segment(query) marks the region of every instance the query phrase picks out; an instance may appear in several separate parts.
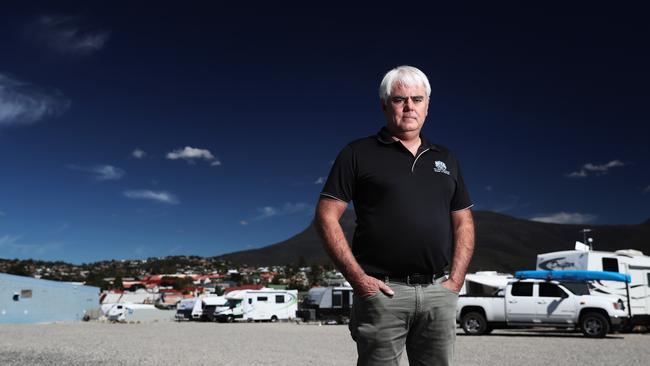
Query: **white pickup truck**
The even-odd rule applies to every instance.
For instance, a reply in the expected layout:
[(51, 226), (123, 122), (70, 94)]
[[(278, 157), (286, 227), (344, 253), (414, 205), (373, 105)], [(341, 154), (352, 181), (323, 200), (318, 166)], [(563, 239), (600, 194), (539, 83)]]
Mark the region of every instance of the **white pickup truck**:
[(494, 294), (481, 296), (463, 295), (459, 297), (456, 318), (466, 334), (473, 335), (489, 334), (493, 329), (501, 328), (543, 326), (574, 328), (580, 328), (585, 336), (598, 338), (605, 337), (608, 332), (623, 325), (628, 318), (623, 299), (617, 296), (590, 295), (587, 283), (538, 279), (522, 279), (512, 281), (504, 288)]

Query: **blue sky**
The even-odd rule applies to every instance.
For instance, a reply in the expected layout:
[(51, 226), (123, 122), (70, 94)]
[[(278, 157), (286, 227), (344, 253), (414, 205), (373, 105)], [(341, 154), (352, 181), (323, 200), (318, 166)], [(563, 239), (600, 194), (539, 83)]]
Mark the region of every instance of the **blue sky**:
[(430, 140), (451, 148), (458, 155), (476, 208), (541, 221), (586, 224), (635, 224), (650, 218), (650, 158), (648, 116), (650, 75), (649, 25), (629, 9), (619, 14), (608, 9), (559, 13), (553, 9), (418, 9), (415, 14), (399, 15), (381, 6), (371, 9), (246, 7), (198, 5), (172, 6), (106, 2), (24, 3), (5, 6), (0, 15), (0, 165), (2, 169), (0, 196), (0, 257), (54, 259), (74, 262), (186, 254), (213, 255), (268, 245), (291, 237), (309, 225), (323, 180), (339, 150), (350, 140), (376, 133), (384, 123), (376, 90), (385, 71), (404, 63), (419, 67), (430, 77), (433, 93), (424, 133)]

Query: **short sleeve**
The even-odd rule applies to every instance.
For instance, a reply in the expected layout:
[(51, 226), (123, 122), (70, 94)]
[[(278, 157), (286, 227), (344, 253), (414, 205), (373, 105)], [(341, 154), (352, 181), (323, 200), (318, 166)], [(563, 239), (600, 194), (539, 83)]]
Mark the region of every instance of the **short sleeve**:
[(356, 174), (354, 154), (352, 148), (348, 145), (340, 152), (333, 165), (324, 187), (320, 195), (340, 200), (346, 202), (353, 200), (355, 190)]
[(453, 159), (456, 160), (456, 168), (457, 172), (456, 181), (456, 188), (453, 196), (451, 201), (450, 208), (451, 211), (459, 211), (473, 206), (469, 196), (468, 190), (464, 182), (463, 176), (461, 170), (460, 165), (457, 159)]

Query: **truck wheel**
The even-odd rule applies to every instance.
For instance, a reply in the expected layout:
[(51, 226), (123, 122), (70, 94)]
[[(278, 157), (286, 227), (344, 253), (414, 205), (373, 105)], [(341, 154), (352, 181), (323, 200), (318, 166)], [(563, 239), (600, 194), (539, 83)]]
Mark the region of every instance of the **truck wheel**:
[(227, 324), (228, 323), (232, 323), (234, 320), (234, 316), (230, 315), (228, 315), (226, 319)]
[(588, 337), (593, 338), (602, 338), (606, 336), (609, 331), (610, 326), (608, 320), (602, 315), (598, 313), (592, 312), (593, 313), (588, 313), (583, 316), (580, 323), (583, 334)]
[(278, 321), (278, 320), (277, 316), (273, 315), (270, 319), (271, 322), (274, 323)]
[(461, 321), (461, 325), (465, 333), (469, 335), (480, 335), (488, 333), (488, 326), (487, 321), (484, 316), (480, 313), (476, 312), (469, 312), (462, 317)]

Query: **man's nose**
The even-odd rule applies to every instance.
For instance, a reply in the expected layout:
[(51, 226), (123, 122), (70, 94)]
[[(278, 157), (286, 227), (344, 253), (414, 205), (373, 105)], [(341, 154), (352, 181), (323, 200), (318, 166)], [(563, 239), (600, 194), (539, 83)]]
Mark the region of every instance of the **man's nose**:
[(413, 100), (409, 97), (407, 97), (404, 103), (404, 111), (409, 111), (414, 109), (414, 105)]

